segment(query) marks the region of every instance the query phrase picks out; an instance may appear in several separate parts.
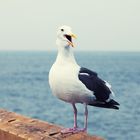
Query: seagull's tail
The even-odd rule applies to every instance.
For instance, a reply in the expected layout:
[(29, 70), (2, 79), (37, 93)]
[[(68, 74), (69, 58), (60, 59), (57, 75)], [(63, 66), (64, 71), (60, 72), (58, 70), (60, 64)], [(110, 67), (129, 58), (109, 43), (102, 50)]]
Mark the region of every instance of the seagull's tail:
[(92, 103), (91, 103), (88, 105), (99, 107), (111, 109), (117, 109), (118, 110), (119, 109), (118, 105), (121, 105), (119, 103), (112, 99), (108, 102), (104, 102), (96, 101)]

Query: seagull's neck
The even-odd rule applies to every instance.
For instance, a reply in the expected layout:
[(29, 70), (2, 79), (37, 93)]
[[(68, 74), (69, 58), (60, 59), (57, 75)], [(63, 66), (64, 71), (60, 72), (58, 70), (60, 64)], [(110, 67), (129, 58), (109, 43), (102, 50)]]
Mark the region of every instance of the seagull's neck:
[(76, 64), (75, 57), (74, 59), (74, 54), (73, 54), (71, 46), (64, 46), (66, 47), (58, 45), (58, 54), (56, 59), (56, 63), (60, 63), (63, 64), (61, 63), (66, 64), (72, 63)]

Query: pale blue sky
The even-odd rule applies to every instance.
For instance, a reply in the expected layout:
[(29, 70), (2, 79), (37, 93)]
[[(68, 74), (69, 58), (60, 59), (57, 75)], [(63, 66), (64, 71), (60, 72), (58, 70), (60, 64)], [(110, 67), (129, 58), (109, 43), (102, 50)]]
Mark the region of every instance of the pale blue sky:
[(68, 25), (72, 27), (74, 33), (77, 34), (78, 38), (76, 41), (76, 50), (89, 50), (98, 51), (102, 50), (111, 51), (140, 51), (140, 0), (76, 0), (15, 0), (1, 0), (0, 3), (0, 50), (47, 50), (56, 49), (55, 43), (56, 37), (56, 31), (57, 27), (64, 24)]

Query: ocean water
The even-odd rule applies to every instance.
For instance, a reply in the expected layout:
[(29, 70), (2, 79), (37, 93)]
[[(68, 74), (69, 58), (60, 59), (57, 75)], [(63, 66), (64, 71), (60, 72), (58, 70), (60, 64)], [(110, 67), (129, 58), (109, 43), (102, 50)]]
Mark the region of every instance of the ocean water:
[[(98, 135), (108, 140), (140, 140), (140, 74), (140, 53), (136, 52), (77, 52), (75, 53), (77, 61), (80, 65), (91, 69), (95, 71), (99, 74), (101, 78), (111, 83), (114, 91), (116, 95), (116, 99), (120, 104), (120, 110), (114, 110), (98, 108), (89, 106), (88, 129), (88, 133), (94, 135)], [(49, 70), (54, 61), (56, 57), (56, 52), (20, 52), (0, 52), (0, 108), (2, 108), (22, 114), (31, 117), (43, 120), (68, 127), (72, 127), (73, 123), (73, 111), (71, 105), (59, 100), (52, 95), (48, 83), (48, 76)], [(84, 109), (83, 105), (78, 104), (78, 124), (81, 128), (83, 126), (84, 114), (83, 115)]]

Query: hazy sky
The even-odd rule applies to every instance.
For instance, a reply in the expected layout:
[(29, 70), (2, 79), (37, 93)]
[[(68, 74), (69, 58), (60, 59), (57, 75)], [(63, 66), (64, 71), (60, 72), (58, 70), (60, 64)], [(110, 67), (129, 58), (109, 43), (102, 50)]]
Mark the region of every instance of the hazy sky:
[(56, 31), (57, 27), (64, 24), (72, 27), (74, 33), (77, 34), (78, 38), (76, 41), (76, 50), (109, 50), (136, 51), (140, 51), (140, 0), (0, 0), (0, 50), (45, 50), (56, 49), (55, 43), (56, 37)]

